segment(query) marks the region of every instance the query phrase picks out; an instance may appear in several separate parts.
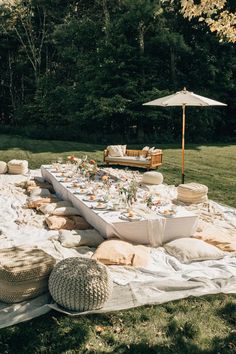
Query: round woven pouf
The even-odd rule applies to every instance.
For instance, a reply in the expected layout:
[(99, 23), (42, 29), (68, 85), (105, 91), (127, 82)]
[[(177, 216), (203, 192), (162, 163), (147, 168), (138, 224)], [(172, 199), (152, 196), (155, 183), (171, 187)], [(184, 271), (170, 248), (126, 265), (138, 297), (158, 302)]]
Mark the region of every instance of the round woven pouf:
[(111, 295), (112, 291), (112, 281), (109, 274), (108, 268), (104, 265), (92, 259), (75, 257), (71, 258), (68, 258), (61, 261), (55, 266), (49, 277), (49, 290), (54, 301), (66, 309), (77, 311), (87, 311), (101, 308)]
[(147, 184), (155, 184), (157, 185), (162, 184), (163, 180), (163, 176), (162, 173), (154, 171), (147, 171), (149, 172), (145, 172), (142, 177), (142, 183)]

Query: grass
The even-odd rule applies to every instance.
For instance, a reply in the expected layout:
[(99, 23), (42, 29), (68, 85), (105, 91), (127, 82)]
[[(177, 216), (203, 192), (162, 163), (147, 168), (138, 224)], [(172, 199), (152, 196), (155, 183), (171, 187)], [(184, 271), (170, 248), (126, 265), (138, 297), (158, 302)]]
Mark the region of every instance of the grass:
[[(217, 294), (196, 298), (192, 297), (155, 306), (144, 306), (139, 308), (102, 315), (92, 315), (74, 318), (68, 317), (53, 311), (39, 318), (0, 330), (0, 353), (11, 354), (31, 353), (35, 354), (42, 353), (68, 354), (81, 353), (131, 353), (140, 354), (144, 353), (177, 354), (189, 353), (194, 354), (236, 354), (236, 295)], [(209, 188), (209, 197), (215, 200), (235, 207), (236, 198), (235, 194), (236, 186), (236, 145), (224, 145), (206, 146), (190, 145), (186, 151), (186, 182), (194, 181), (206, 184)], [(0, 159), (7, 161), (14, 158), (27, 159), (31, 168), (39, 168), (41, 164), (51, 162), (59, 157), (66, 157), (72, 153), (78, 156), (86, 154), (102, 164), (102, 152), (105, 146), (55, 141), (37, 141), (15, 136), (0, 135)], [(169, 184), (180, 183), (181, 171), (181, 152), (178, 146), (171, 145), (160, 146), (164, 151), (164, 164), (159, 170), (163, 173), (165, 182)]]

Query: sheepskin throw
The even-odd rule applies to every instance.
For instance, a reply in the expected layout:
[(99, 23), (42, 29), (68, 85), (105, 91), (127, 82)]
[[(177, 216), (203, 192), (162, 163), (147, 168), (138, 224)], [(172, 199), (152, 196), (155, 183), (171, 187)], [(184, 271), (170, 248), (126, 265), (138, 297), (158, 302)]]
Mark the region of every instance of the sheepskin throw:
[(101, 308), (111, 295), (112, 289), (112, 281), (109, 274), (108, 269), (106, 266), (94, 260), (85, 258), (74, 257), (68, 258), (61, 261), (56, 265), (51, 274), (49, 280), (49, 290), (55, 302), (67, 309), (77, 311), (86, 311)]

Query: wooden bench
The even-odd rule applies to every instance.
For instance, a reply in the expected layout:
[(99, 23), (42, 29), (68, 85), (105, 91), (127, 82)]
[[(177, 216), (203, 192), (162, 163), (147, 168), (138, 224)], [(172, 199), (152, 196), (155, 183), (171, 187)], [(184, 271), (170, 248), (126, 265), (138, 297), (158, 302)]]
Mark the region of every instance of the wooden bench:
[(125, 155), (121, 157), (114, 157), (108, 156), (108, 151), (106, 148), (104, 151), (103, 161), (108, 165), (110, 164), (113, 165), (113, 164), (134, 167), (139, 167), (144, 168), (148, 170), (151, 169), (155, 169), (162, 165), (163, 154), (162, 150), (158, 150), (157, 152), (152, 153), (148, 156), (146, 156), (147, 152), (143, 150), (132, 150), (126, 149)]

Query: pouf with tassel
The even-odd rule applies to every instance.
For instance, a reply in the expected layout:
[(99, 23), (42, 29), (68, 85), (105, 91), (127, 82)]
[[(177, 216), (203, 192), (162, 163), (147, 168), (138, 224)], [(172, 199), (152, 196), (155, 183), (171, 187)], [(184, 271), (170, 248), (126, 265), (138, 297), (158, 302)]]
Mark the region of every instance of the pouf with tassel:
[(91, 259), (76, 257), (68, 258), (61, 261), (56, 265), (51, 274), (49, 280), (49, 290), (51, 295), (55, 302), (65, 308), (70, 310), (82, 312), (101, 308), (109, 298), (112, 292), (112, 286), (113, 284), (109, 274), (108, 268), (95, 260)]

